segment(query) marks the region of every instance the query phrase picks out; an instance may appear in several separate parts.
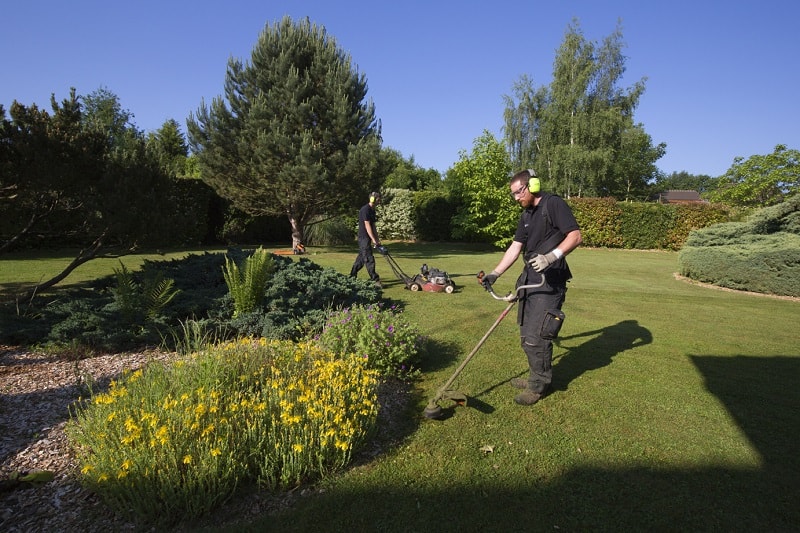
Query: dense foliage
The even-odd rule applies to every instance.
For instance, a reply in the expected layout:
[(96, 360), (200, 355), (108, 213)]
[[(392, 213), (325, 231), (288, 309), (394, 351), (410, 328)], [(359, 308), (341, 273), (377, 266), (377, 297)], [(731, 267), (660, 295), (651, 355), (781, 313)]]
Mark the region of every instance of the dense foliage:
[(490, 132), (485, 131), (482, 136), (475, 140), (471, 154), (461, 151), (459, 160), (448, 173), (447, 180), (457, 183), (458, 211), (452, 221), (453, 238), (459, 240), (490, 242), (502, 247), (508, 243), (513, 235), (508, 229), (514, 227), (518, 218), (518, 213), (514, 208), (514, 202), (508, 193), (508, 175), (511, 170), (508, 155), (500, 142)]
[[(654, 249), (679, 250), (691, 230), (704, 227), (728, 220), (727, 209), (719, 205), (701, 204), (684, 204), (668, 205), (649, 203), (620, 203), (620, 233), (618, 238), (624, 248), (637, 249)], [(581, 199), (576, 199), (570, 202), (578, 203)]]
[(729, 210), (723, 206), (708, 204), (681, 204), (669, 205), (654, 203), (630, 202), (618, 202), (611, 198), (572, 198), (566, 201), (572, 209), (581, 228), (584, 246), (616, 248), (680, 250), (690, 231), (729, 220)]
[(414, 231), (419, 240), (430, 242), (452, 240), (453, 228), (453, 219), (459, 207), (453, 196), (442, 190), (417, 191), (414, 196), (415, 207), (414, 212)]
[[(733, 215), (730, 209), (720, 204), (664, 204), (649, 202), (620, 202), (611, 197), (599, 198), (572, 197), (567, 200), (581, 228), (584, 245), (594, 247), (679, 250), (691, 230), (730, 220)], [(448, 179), (463, 182), (459, 195), (432, 195), (436, 200), (437, 213), (457, 212), (450, 224), (444, 221), (426, 228), (431, 238), (422, 240), (449, 240), (441, 234), (443, 228), (451, 227), (450, 239), (455, 240), (491, 242), (500, 247), (506, 246), (513, 237), (521, 210), (509, 196), (507, 179), (494, 176), (491, 181), (479, 171), (481, 162), (490, 156), (486, 146), (479, 143), (470, 155), (462, 154), (462, 159), (448, 174)], [(494, 163), (500, 165), (502, 157)], [(549, 185), (544, 181), (545, 189)]]
[(0, 209), (4, 214), (0, 232), (0, 252), (8, 250), (47, 228), (51, 218), (61, 213), (71, 213), (79, 208), (78, 196), (84, 187), (90, 194), (92, 183), (102, 180), (102, 162), (107, 150), (105, 137), (96, 130), (88, 130), (82, 126), (83, 111), (80, 101), (73, 88), (68, 98), (59, 103), (51, 96), (51, 113), (34, 105), (26, 106), (16, 101), (12, 103), (8, 119), (4, 109), (0, 105)]
[(794, 196), (785, 202), (771, 207), (764, 208), (754, 213), (744, 222), (732, 222), (716, 225), (692, 232), (679, 256), (680, 273), (695, 280), (716, 284), (722, 287), (789, 296), (800, 296), (800, 196)]
[(735, 206), (754, 207), (764, 207), (774, 205), (800, 193), (800, 151), (781, 144), (776, 146), (773, 153), (765, 155), (754, 155), (746, 159), (739, 157), (735, 158), (733, 165), (717, 181), (716, 186), (708, 196), (713, 200)]
[(314, 220), (305, 233), (305, 245), (310, 246), (345, 245), (355, 242), (357, 232), (358, 222), (357, 211), (349, 215), (340, 215), (332, 217), (321, 216)]
[(668, 175), (659, 174), (650, 186), (651, 192), (655, 194), (665, 191), (672, 190), (691, 190), (696, 191), (703, 197), (711, 190), (715, 187), (715, 179), (707, 175), (694, 175), (684, 171), (674, 172)]
[(62, 281), (77, 267), (112, 250), (116, 255), (127, 253), (140, 246), (199, 242), (206, 230), (207, 195), (178, 183), (159, 166), (159, 159), (148, 149), (143, 135), (130, 121), (132, 114), (122, 109), (116, 96), (105, 89), (79, 98), (72, 88), (69, 97), (60, 102), (51, 97), (51, 112), (13, 102), (9, 120), (0, 107), (0, 207), (5, 215), (0, 223), (0, 251), (53, 244), (74, 246), (79, 251), (73, 261), (59, 274), (38, 284), (36, 291), (47, 289)]
[(382, 155), (388, 168), (392, 170), (385, 176), (384, 187), (398, 189), (406, 189), (414, 191), (418, 191), (436, 189), (440, 188), (442, 184), (442, 180), (441, 176), (437, 170), (431, 168), (425, 169), (416, 164), (413, 155), (408, 159), (405, 159), (400, 152), (391, 148), (384, 147), (382, 150)]
[(387, 240), (416, 240), (414, 192), (406, 189), (384, 189), (381, 202), (376, 209), (378, 220), (378, 230), (381, 238)]
[(541, 178), (547, 180), (550, 190), (564, 196), (610, 196), (622, 200), (643, 200), (646, 196), (649, 181), (659, 175), (655, 162), (665, 154), (665, 143), (655, 145), (643, 126), (634, 122), (633, 114), (645, 87), (643, 79), (626, 88), (619, 87), (625, 70), (622, 35), (619, 27), (600, 44), (586, 40), (576, 20), (569, 25), (553, 64), (552, 82), (546, 87), (535, 88), (529, 76), (522, 76), (514, 86), (514, 97), (506, 96), (504, 139), (514, 169), (533, 168)]

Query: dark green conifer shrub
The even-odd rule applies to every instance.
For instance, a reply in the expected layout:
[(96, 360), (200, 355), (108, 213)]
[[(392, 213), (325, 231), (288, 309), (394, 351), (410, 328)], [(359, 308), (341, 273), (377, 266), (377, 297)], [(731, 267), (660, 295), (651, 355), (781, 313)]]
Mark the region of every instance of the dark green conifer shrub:
[[(207, 336), (218, 340), (244, 335), (262, 336), (277, 339), (300, 339), (312, 331), (320, 330), (330, 309), (377, 302), (382, 292), (368, 281), (350, 278), (330, 268), (324, 268), (305, 258), (295, 259), (273, 255), (274, 272), (265, 282), (264, 296), (259, 305), (250, 312), (234, 316), (234, 302), (226, 286), (223, 273), (226, 258), (241, 263), (254, 252), (232, 249), (224, 253), (193, 254), (183, 259), (160, 262), (147, 260), (140, 271), (124, 273), (121, 296), (119, 274), (97, 280), (86, 288), (61, 291), (56, 299), (35, 298), (20, 314), (9, 306), (1, 312), (0, 342), (19, 344), (49, 344), (57, 347), (78, 343), (102, 351), (116, 351), (166, 344), (170, 348), (177, 343), (187, 320), (198, 320)], [(169, 285), (170, 297), (153, 306), (147, 298), (135, 304), (143, 287), (152, 286), (144, 280), (173, 280)]]
[(800, 296), (800, 196), (795, 196), (780, 204), (756, 211), (744, 222), (723, 223), (692, 231), (679, 255), (680, 274), (696, 280), (732, 289), (751, 291), (786, 296)]

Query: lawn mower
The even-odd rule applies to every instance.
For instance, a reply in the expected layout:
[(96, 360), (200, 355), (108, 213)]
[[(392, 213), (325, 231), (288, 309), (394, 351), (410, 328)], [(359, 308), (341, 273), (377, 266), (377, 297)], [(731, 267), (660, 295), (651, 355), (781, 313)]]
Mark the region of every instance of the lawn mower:
[(467, 396), (459, 391), (450, 390), (449, 388), (491, 334), (511, 310), (520, 298), (521, 291), (543, 287), (546, 278), (541, 273), (541, 281), (535, 284), (523, 285), (517, 287), (515, 292), (502, 296), (497, 295), (490, 284), (484, 284), (483, 279), (485, 274), (482, 270), (478, 275), (478, 280), (495, 299), (508, 302), (508, 304), (493, 324), (446, 382), (429, 402), (424, 410), (424, 417), (431, 419), (442, 419), (444, 412), (438, 401), (447, 400), (454, 401), (457, 405), (466, 406), (467, 402)]
[(450, 278), (446, 272), (433, 268), (429, 268), (427, 264), (423, 264), (420, 270), (420, 274), (411, 277), (405, 274), (394, 259), (390, 254), (386, 246), (381, 245), (376, 247), (376, 250), (385, 257), (395, 275), (406, 285), (406, 289), (413, 291), (438, 292), (453, 293), (455, 289), (455, 284)]

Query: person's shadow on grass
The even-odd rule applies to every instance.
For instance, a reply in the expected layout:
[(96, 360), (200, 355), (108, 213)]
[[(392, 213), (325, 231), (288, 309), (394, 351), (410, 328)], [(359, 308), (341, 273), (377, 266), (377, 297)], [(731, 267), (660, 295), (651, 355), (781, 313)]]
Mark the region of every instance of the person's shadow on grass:
[(566, 390), (569, 384), (584, 373), (601, 368), (610, 364), (614, 356), (627, 350), (652, 343), (652, 333), (646, 328), (640, 325), (637, 320), (630, 319), (604, 328), (580, 333), (556, 339), (555, 344), (561, 348), (565, 348), (562, 342), (585, 337), (594, 337), (579, 345), (571, 347), (566, 347), (566, 353), (557, 357), (554, 361), (553, 381), (552, 386), (554, 390)]

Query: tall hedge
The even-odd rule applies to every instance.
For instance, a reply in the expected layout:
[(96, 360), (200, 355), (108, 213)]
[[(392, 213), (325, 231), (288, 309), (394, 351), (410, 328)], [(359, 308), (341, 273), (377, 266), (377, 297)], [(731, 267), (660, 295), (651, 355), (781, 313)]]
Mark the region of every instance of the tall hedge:
[(691, 230), (708, 226), (729, 219), (728, 209), (723, 206), (710, 204), (683, 204), (673, 205), (653, 203), (629, 202), (619, 202), (612, 198), (571, 198), (566, 201), (572, 209), (581, 228), (584, 245), (593, 247), (680, 250)]
[(595, 247), (607, 247), (618, 248), (624, 246), (622, 235), (622, 211), (618, 202), (612, 198), (571, 198), (568, 202), (581, 228), (584, 245)]
[[(566, 199), (581, 227), (584, 244), (591, 247), (680, 250), (691, 230), (730, 220), (731, 212), (727, 207), (714, 204), (680, 204), (676, 205), (636, 202), (619, 202), (612, 198), (570, 198)], [(428, 242), (454, 240), (452, 220), (458, 209), (457, 200), (443, 191), (410, 191), (403, 189), (388, 189), (379, 208), (379, 231), (382, 239), (417, 240)], [(514, 227), (508, 227), (508, 235), (513, 235)]]

